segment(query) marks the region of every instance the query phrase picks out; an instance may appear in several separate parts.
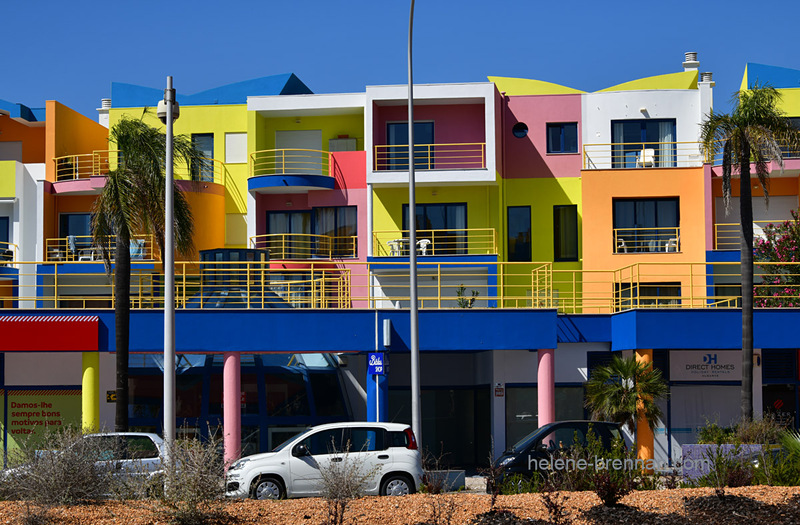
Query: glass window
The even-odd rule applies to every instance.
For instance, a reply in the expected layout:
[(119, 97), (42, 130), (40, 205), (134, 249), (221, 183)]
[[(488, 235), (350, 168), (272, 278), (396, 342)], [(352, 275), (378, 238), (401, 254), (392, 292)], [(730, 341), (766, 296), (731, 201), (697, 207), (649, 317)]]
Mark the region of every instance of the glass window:
[(671, 167), (676, 166), (676, 119), (637, 119), (639, 120), (612, 121), (612, 168)]
[(67, 239), (67, 249), (75, 255), (82, 250), (91, 248), (92, 244), (91, 235), (91, 214), (87, 213), (62, 213), (59, 217), (59, 237)]
[(577, 205), (559, 205), (553, 207), (554, 215), (554, 261), (578, 261), (578, 224)]
[[(467, 205), (463, 203), (444, 203), (440, 204), (417, 204), (415, 208), (416, 212), (417, 239), (429, 239), (431, 243), (426, 252), (433, 255), (456, 254), (467, 254)], [(408, 204), (403, 204), (402, 212), (403, 230), (408, 230)]]
[(507, 211), (508, 217), (508, 261), (529, 262), (532, 260), (531, 240), (531, 213), (530, 206), (510, 206)]
[(346, 416), (338, 379), (338, 375), (331, 373), (310, 373), (308, 376), (311, 386), (314, 404), (317, 416)]
[(311, 225), (311, 211), (297, 211), (295, 212), (267, 212), (267, 233), (272, 235), (266, 242), (265, 248), (269, 251), (270, 259), (311, 258), (311, 247), (309, 242), (310, 238), (308, 234), (312, 234)]
[(680, 306), (681, 282), (666, 282), (664, 283), (643, 283), (633, 284), (627, 283), (619, 284), (615, 284), (616, 296), (618, 309), (644, 307), (667, 306)]
[(528, 133), (529, 129), (527, 125), (523, 122), (518, 122), (513, 126), (512, 131), (513, 135), (517, 138), (524, 138)]
[(357, 235), (357, 206), (342, 206), (340, 207), (319, 207), (313, 209), (314, 219), (314, 225), (313, 230), (316, 235), (325, 236), (328, 239), (317, 239), (317, 255), (323, 257), (353, 257), (357, 255), (355, 247)]
[(385, 432), (383, 429), (369, 428), (352, 428), (350, 431), (349, 445), (350, 445), (349, 451), (354, 452), (386, 450), (385, 437)]
[(578, 153), (578, 148), (577, 123), (574, 122), (570, 123), (547, 123), (547, 153)]
[(613, 199), (614, 238), (613, 240), (615, 253), (676, 251), (679, 237), (679, 198), (663, 198), (661, 199)]
[[(8, 243), (10, 239), (10, 221), (9, 217), (5, 216), (0, 216), (0, 243)], [(3, 250), (7, 248), (6, 246), (0, 246), (0, 250)]]
[(297, 416), (309, 416), (310, 411), (303, 374), (266, 374), (265, 379), (267, 410), (267, 416), (282, 416), (286, 417)]
[[(409, 140), (408, 135), (408, 122), (397, 122), (395, 123), (387, 123), (387, 143), (386, 160), (381, 162), (389, 163), (385, 168), (381, 165), (382, 169), (409, 170), (408, 151)], [(414, 121), (414, 145), (415, 169), (426, 170), (434, 169), (433, 149), (428, 145), (434, 144), (434, 122), (418, 122)]]
[(214, 178), (214, 166), (212, 160), (214, 157), (214, 135), (210, 133), (205, 134), (192, 134), (192, 142), (195, 148), (201, 152), (204, 160), (191, 166), (191, 170), (192, 180), (201, 181), (213, 182)]
[(309, 436), (300, 443), (306, 446), (311, 455), (318, 455), (329, 454), (343, 451), (343, 429), (331, 429), (317, 432)]
[(125, 457), (128, 459), (142, 459), (157, 458), (159, 455), (158, 449), (153, 441), (149, 437), (143, 436), (125, 436)]

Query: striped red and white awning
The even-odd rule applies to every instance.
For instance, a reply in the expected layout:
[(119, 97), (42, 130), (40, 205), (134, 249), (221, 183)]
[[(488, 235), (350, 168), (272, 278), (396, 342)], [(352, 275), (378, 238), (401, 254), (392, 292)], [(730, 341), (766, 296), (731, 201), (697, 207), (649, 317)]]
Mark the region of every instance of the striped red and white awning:
[(29, 351), (98, 351), (98, 335), (99, 317), (95, 315), (6, 315), (0, 317), (0, 351), (6, 352)]

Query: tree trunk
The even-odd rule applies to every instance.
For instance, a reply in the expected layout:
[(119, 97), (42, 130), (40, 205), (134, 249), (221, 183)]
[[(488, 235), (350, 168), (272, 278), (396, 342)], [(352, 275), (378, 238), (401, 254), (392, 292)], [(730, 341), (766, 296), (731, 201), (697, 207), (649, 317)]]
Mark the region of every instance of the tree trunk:
[(740, 215), (742, 239), (741, 248), (742, 318), (742, 368), (741, 413), (742, 418), (747, 421), (752, 420), (753, 414), (753, 300), (754, 293), (753, 286), (753, 217), (750, 175), (750, 145), (744, 140), (740, 158)]
[(129, 387), (128, 383), (129, 367), (130, 298), (131, 264), (129, 247), (130, 236), (128, 230), (118, 231), (116, 238), (114, 281), (115, 295), (115, 331), (116, 353), (116, 394), (115, 431), (122, 432), (128, 431), (129, 426), (128, 421)]

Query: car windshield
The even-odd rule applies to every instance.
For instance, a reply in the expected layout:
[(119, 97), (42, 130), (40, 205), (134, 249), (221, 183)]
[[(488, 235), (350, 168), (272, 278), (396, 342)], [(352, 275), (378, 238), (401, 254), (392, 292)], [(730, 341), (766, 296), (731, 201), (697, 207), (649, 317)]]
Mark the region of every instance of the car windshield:
[(295, 439), (301, 436), (305, 436), (307, 434), (313, 429), (308, 428), (301, 432), (291, 437), (279, 445), (273, 448), (272, 452), (278, 452), (285, 448), (289, 443), (294, 442)]
[(530, 447), (531, 444), (538, 438), (549, 431), (549, 429), (553, 427), (554, 423), (550, 423), (541, 427), (535, 431), (529, 434), (516, 443), (513, 447), (509, 448), (511, 452), (520, 452)]

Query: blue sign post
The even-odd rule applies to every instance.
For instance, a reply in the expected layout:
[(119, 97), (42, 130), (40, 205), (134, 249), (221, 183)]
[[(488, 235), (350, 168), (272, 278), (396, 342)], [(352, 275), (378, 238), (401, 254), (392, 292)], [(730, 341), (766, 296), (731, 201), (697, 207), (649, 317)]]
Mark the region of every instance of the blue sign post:
[(381, 352), (369, 352), (367, 358), (367, 374), (374, 383), (374, 389), (368, 388), (367, 414), (370, 421), (381, 421), (387, 412), (388, 364), (388, 354)]

